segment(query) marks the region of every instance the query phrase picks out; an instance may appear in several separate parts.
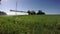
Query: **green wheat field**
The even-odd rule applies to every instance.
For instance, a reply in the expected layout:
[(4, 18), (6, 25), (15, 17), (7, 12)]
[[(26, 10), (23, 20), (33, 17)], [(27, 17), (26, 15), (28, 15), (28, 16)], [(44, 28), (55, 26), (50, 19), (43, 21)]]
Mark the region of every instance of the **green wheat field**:
[(60, 34), (60, 15), (21, 15), (19, 16), (0, 16), (0, 34)]

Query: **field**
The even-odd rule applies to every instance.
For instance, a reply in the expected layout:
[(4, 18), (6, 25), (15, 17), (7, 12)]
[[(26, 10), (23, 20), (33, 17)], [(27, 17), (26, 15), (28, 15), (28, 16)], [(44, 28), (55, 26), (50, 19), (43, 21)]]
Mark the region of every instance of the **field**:
[(60, 34), (60, 15), (21, 15), (19, 16), (0, 16), (0, 34)]

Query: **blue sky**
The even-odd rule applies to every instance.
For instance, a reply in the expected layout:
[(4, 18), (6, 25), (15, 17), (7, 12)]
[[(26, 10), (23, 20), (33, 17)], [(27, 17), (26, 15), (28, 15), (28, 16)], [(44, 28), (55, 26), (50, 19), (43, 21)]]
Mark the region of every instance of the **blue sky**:
[(41, 10), (46, 13), (49, 14), (60, 14), (60, 0), (7, 0), (2, 0), (0, 7), (0, 10), (5, 11), (7, 13), (12, 13), (8, 10), (12, 9), (15, 10), (16, 6), (16, 1), (17, 1), (18, 5), (17, 3), (18, 7), (17, 5), (17, 10), (23, 11), (21, 10), (25, 11), (29, 10), (33, 10), (38, 11), (36, 10)]

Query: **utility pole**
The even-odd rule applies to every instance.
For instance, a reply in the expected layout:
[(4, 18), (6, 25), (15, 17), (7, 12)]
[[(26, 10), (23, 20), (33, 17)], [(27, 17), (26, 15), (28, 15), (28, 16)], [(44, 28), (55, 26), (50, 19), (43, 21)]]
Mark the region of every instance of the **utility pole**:
[(15, 14), (16, 16), (18, 11), (17, 8), (17, 4), (18, 4), (17, 0), (16, 1), (15, 6), (15, 10), (9, 10), (16, 13)]
[(17, 0), (16, 1), (16, 9), (15, 7), (16, 13), (15, 13), (17, 16)]

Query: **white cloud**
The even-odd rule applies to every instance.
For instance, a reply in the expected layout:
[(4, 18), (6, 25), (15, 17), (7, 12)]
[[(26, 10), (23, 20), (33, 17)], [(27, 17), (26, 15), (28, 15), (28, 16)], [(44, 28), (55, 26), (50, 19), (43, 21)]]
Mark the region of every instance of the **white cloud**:
[(28, 15), (28, 13), (22, 13), (18, 12), (6, 12), (8, 16), (9, 15), (16, 15), (16, 14), (17, 13), (17, 15), (24, 15)]

